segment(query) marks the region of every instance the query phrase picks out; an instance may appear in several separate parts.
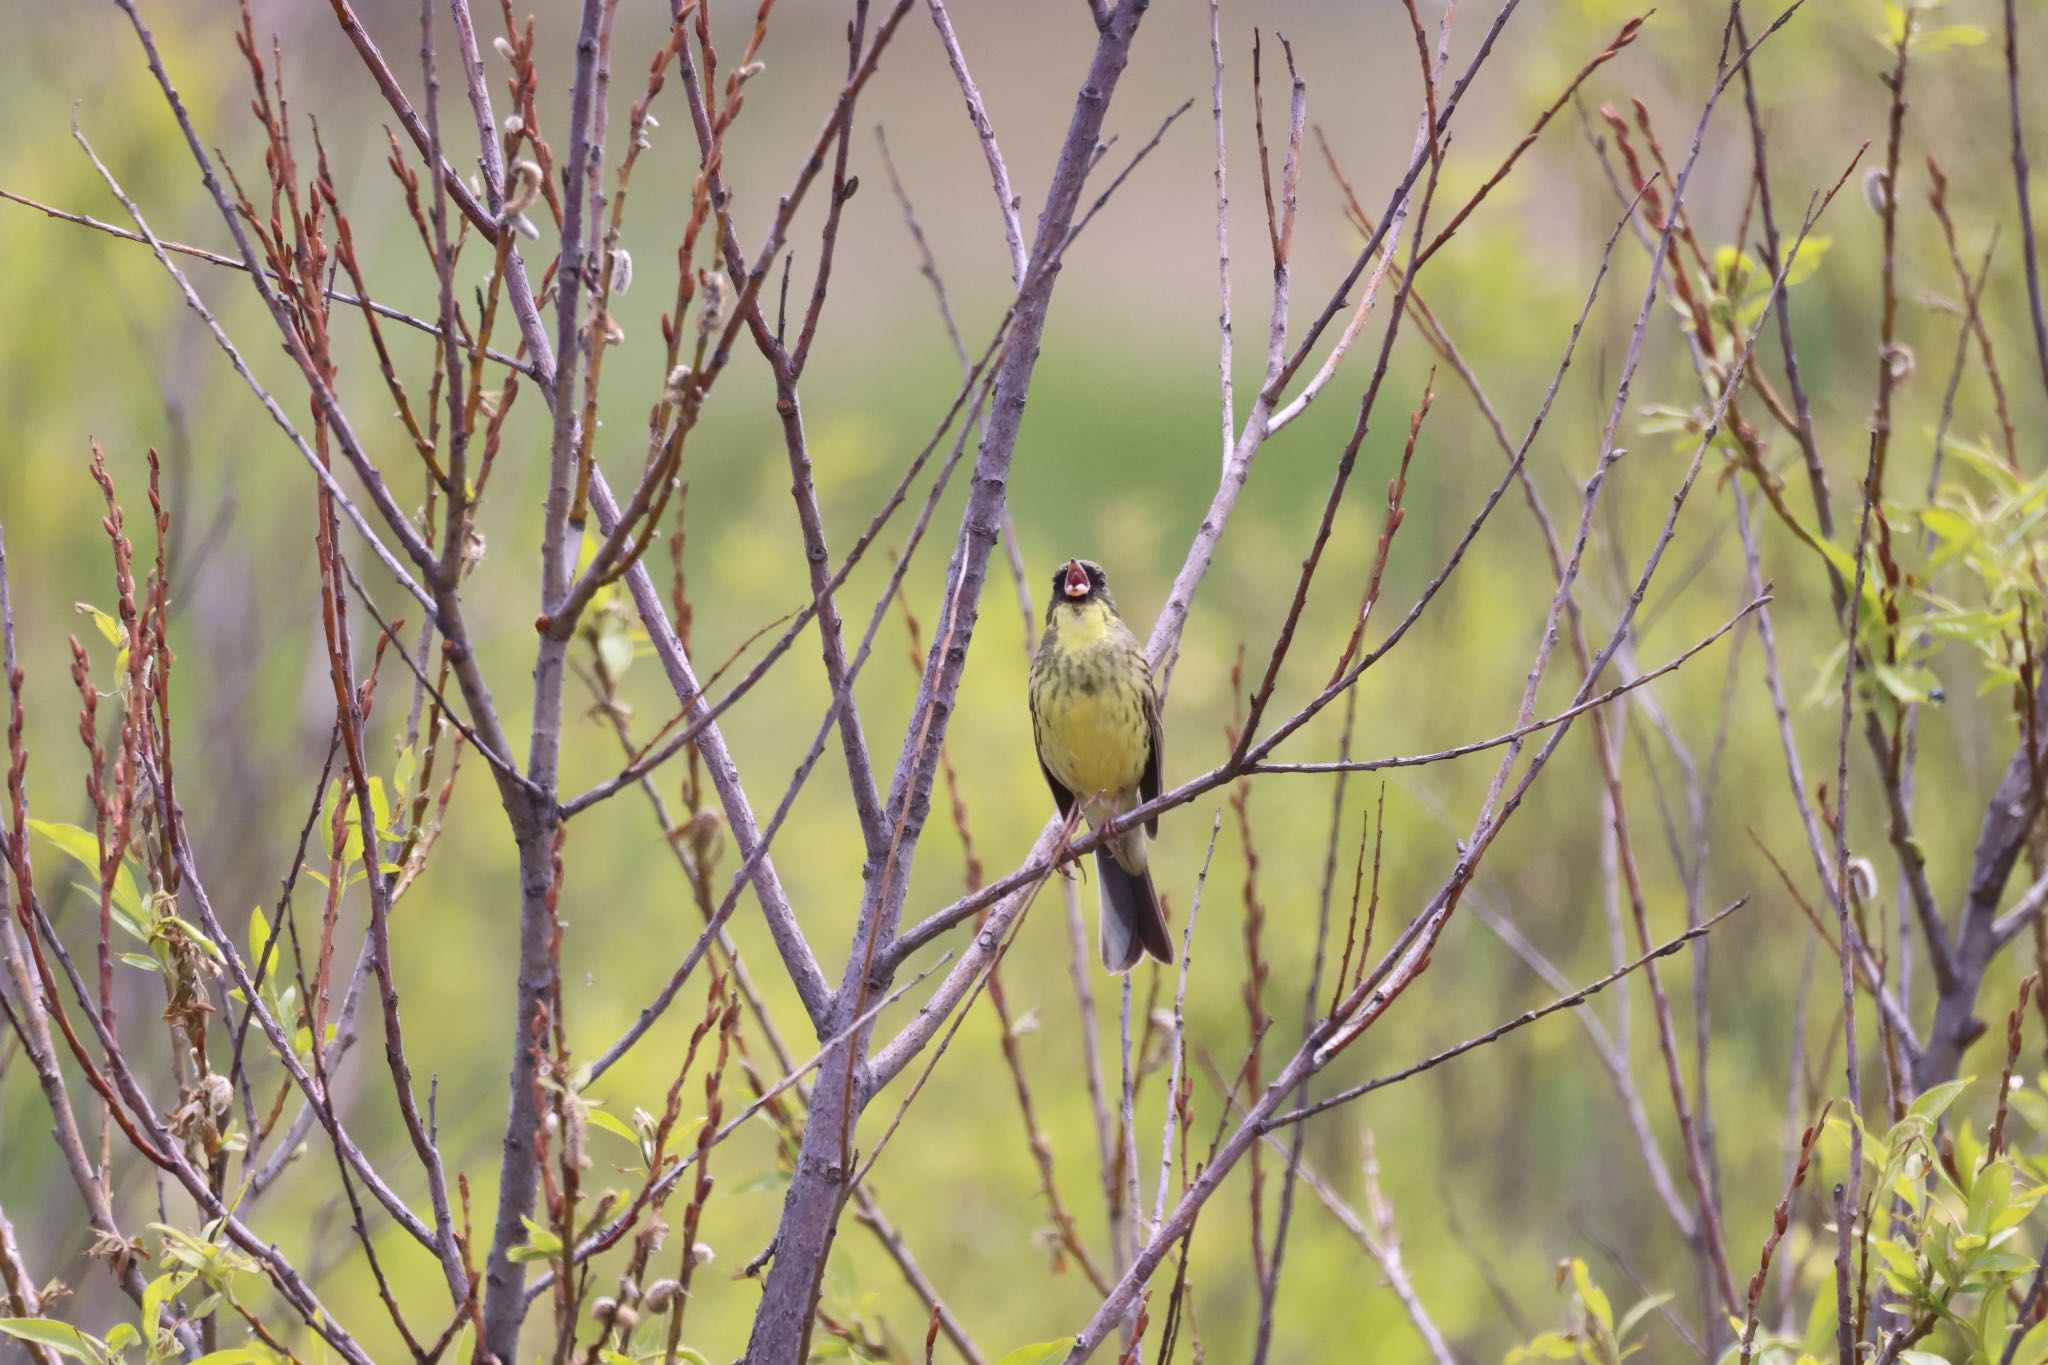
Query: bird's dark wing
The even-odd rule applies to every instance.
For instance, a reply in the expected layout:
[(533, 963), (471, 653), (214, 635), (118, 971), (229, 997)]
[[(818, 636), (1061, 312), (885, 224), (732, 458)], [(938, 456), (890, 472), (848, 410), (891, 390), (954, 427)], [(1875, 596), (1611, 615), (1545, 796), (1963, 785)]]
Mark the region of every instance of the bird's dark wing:
[[(1157, 693), (1148, 680), (1143, 705), (1149, 741), (1147, 761), (1140, 781), (1140, 801), (1151, 801), (1160, 795), (1162, 784), (1163, 756), (1163, 738)], [(1147, 834), (1157, 837), (1157, 816), (1147, 821)]]
[(1075, 794), (1059, 781), (1045, 763), (1042, 756), (1043, 750), (1035, 706), (1033, 710), (1034, 750), (1040, 757), (1040, 766), (1063, 819), (1068, 817), (1075, 802)]

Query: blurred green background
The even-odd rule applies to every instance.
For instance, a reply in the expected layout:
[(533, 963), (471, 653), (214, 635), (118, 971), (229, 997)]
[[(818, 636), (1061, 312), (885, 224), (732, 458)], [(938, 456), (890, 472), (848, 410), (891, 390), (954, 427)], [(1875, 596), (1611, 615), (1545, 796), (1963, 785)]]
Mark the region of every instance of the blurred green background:
[[(315, 610), (312, 481), (143, 248), (0, 204), (0, 479), (30, 729), (32, 802), (46, 819), (85, 811), (66, 635), (79, 634), (104, 678), (112, 660), (73, 603), (112, 604), (98, 493), (85, 474), (96, 439), (142, 526), (145, 449), (164, 452), (173, 526), (180, 783), (214, 902), (233, 917), (273, 899), (303, 815), (332, 715)], [(1064, 266), (1009, 490), (1032, 588), (1069, 554), (1099, 558), (1142, 631), (1215, 487), (1217, 288), (1206, 7), (1155, 3), (1108, 120), (1115, 167), (1185, 98), (1197, 102), (1090, 228)], [(1483, 1361), (1556, 1319), (1560, 1257), (1583, 1255), (1619, 1300), (1678, 1290), (1675, 1311), (1699, 1317), (1689, 1257), (1651, 1191), (1638, 1147), (1580, 1026), (1565, 1017), (1328, 1117), (1310, 1128), (1304, 1158), (1361, 1208), (1360, 1139), (1371, 1132), (1421, 1300), (1460, 1351)], [(851, 541), (928, 435), (959, 380), (871, 129), (885, 126), (973, 352), (1007, 302), (1008, 267), (983, 160), (920, 8), (859, 106), (855, 171), (829, 306), (805, 382), (806, 425), (836, 553)], [(1732, 1263), (1745, 1278), (1778, 1195), (1792, 1036), (1810, 932), (1754, 841), (1805, 868), (1753, 637), (1731, 640), (1655, 688), (1657, 702), (1703, 766), (1734, 678), (1719, 785), (1711, 794), (1703, 902), (1752, 901), (1714, 935), (1709, 1069)], [(1076, 1328), (1096, 1302), (1078, 1274), (1048, 1274), (1047, 1220), (986, 1003), (978, 1006), (874, 1175), (883, 1207), (990, 1358)], [(1553, 995), (1473, 911), (1508, 920), (1575, 981), (1610, 965), (1599, 801), (1589, 730), (1576, 732), (1486, 862), (1428, 975), (1321, 1083), (1390, 1071)], [(1926, 54), (1915, 62), (1900, 192), (1900, 333), (1918, 367), (1898, 397), (1895, 491), (1922, 484), (1958, 328), (1923, 158), (1938, 155), (1971, 261), (2001, 227), (1985, 316), (2002, 356), (2022, 434), (2042, 418), (2020, 279), (1997, 42)], [(518, 879), (495, 793), (472, 757), (431, 869), (394, 926), (416, 1076), (434, 1076), (450, 1164), (468, 1172), (487, 1233), (503, 1115)], [(13, 6), (0, 16), (0, 187), (121, 222), (119, 209), (68, 135), (73, 115), (161, 235), (231, 249), (124, 20), (111, 6)], [(1518, 437), (1539, 401), (1619, 209), (1577, 111), (1568, 107), (1422, 280), (1430, 302)], [(1308, 109), (1376, 218), (1413, 136), (1417, 78), (1401, 7), (1310, 2), (1223, 5), (1240, 415), (1259, 379), (1269, 268), (1249, 100), (1252, 29), (1267, 33), (1268, 129), (1285, 126), (1272, 33), (1295, 44)], [(1264, 660), (1378, 345), (1385, 304), (1311, 413), (1263, 451), (1194, 610), (1169, 703), (1170, 781), (1224, 754), (1232, 658)], [(1553, 583), (1531, 517), (1511, 492), (1428, 615), (1358, 686), (1361, 757), (1424, 752), (1510, 727)], [(699, 666), (707, 670), (808, 594), (766, 370), (745, 345), (688, 447), (688, 564)], [(566, 848), (566, 1006), (579, 1059), (597, 1054), (665, 979), (701, 920), (636, 793), (573, 823)], [(1815, 0), (1757, 58), (1780, 218), (1832, 183), (1865, 138), (1882, 148), (1885, 12), (1866, 0)], [(267, 2), (258, 33), (277, 32), (295, 117), (315, 116), (380, 299), (432, 312), (431, 281), (385, 165), (390, 120), (323, 5)], [(1839, 505), (1860, 476), (1877, 367), (1879, 220), (1852, 182), (1818, 229), (1829, 249), (1791, 298), (1807, 388)], [(992, 582), (950, 740), (981, 857), (1005, 870), (1029, 845), (1049, 807), (1033, 767), (1018, 616), (1006, 577)], [(1028, 229), (1094, 36), (1082, 5), (967, 2), (954, 8), (1020, 194)], [(725, 159), (751, 250), (822, 120), (843, 67), (846, 4), (784, 0)], [(1462, 203), (1534, 118), (1634, 9), (1611, 0), (1524, 4), (1459, 113), (1434, 222)], [(635, 183), (625, 239), (642, 283), (617, 309), (627, 340), (606, 369), (612, 427), (597, 447), (616, 485), (639, 461), (637, 417), (659, 395), (659, 317), (697, 155), (674, 85)], [(1038, 1026), (1021, 1041), (1062, 1187), (1094, 1248), (1105, 1247), (1066, 936), (1056, 896), (1035, 910), (1005, 968), (1012, 1006)], [(1602, 640), (1654, 539), (1692, 445), (1639, 430), (1644, 406), (1698, 402), (1674, 316), (1659, 302), (1579, 599)], [(1427, 1359), (1372, 1263), (1305, 1190), (1280, 1295), (1275, 1359)], [(1398, 346), (1275, 710), (1292, 709), (1326, 678), (1355, 616), (1387, 483), (1434, 358), (1411, 328)], [(507, 719), (523, 734), (546, 431), (527, 394), (493, 479), (470, 614)], [(0, 1088), (0, 1205), (17, 1224), (33, 1272), (77, 1287), (61, 1311), (90, 1330), (121, 1311), (100, 1272), (27, 1065), (9, 1048)], [(1255, 786), (1273, 1067), (1293, 1049), (1330, 831), (1331, 778), (1274, 776)], [(1348, 872), (1364, 814), (1385, 793), (1382, 943), (1448, 875), (1495, 761), (1490, 756), (1352, 780), (1339, 818)], [(1501, 459), (1472, 402), (1447, 371), (1417, 449), (1375, 642), (1440, 565), (1499, 474)], [(1978, 697), (1966, 659), (1920, 732), (1920, 819), (1938, 891), (1952, 899), (2012, 730), (2002, 696)], [(1642, 297), (1648, 254), (1628, 236), (1530, 463), (1553, 515), (1569, 528)], [(719, 1255), (697, 1283), (686, 1339), (717, 1360), (743, 1345), (759, 1289), (727, 1278), (764, 1246), (781, 1208), (765, 1127), (724, 1145), (702, 1237)], [(1686, 648), (1745, 601), (1729, 488), (1717, 451), (1636, 626), (1635, 656), (1647, 666)], [(775, 850), (809, 938), (834, 980), (858, 905), (860, 848), (835, 743)], [(396, 1351), (316, 1148), (251, 1214), (376, 1351)], [(1583, 96), (1643, 99), (1673, 159), (1683, 155), (1720, 39), (1719, 6), (1667, 4)], [(1225, 809), (1188, 989), (1192, 1046), (1233, 1070), (1247, 1040), (1241, 995), (1247, 859)], [(261, 173), (228, 8), (182, 0), (147, 7), (173, 73), (205, 134), (246, 175)], [(771, 808), (822, 714), (826, 690), (811, 633), (724, 723), (758, 811)], [(1686, 889), (1669, 846), (1691, 855), (1680, 770), (1644, 711), (1630, 711), (1625, 763), (1654, 934), (1682, 927)], [(1244, 1359), (1256, 1314), (1241, 1176), (1202, 1215), (1189, 1280), (1212, 1359)], [(1765, 576), (1773, 579), (1787, 682), (1796, 700), (1836, 642), (1819, 563), (1765, 526)], [(1315, 312), (1360, 245), (1316, 148), (1305, 148), (1293, 272), (1298, 327)], [(1732, 92), (1711, 127), (1687, 200), (1707, 248), (1734, 240), (1751, 168), (1748, 131)], [(825, 1305), (922, 1338), (923, 1313), (864, 1231), (845, 1226)], [(371, 1037), (348, 1063), (351, 1126), (402, 1191), (424, 1200)], [(296, 420), (306, 411), (252, 290), (232, 274), (189, 264), (195, 283)], [(612, 1113), (658, 1107), (703, 989), (694, 983), (630, 1062), (597, 1088)], [(916, 689), (901, 620), (892, 615), (859, 692), (885, 774)], [(358, 327), (349, 326), (341, 392), (408, 498), (419, 483)], [(1178, 922), (1224, 793), (1163, 823), (1154, 858)], [(1683, 1170), (1641, 982), (1630, 983), (1626, 1040), (1658, 1141)], [(615, 46), (615, 127), (665, 23), (653, 6), (622, 4)], [(949, 822), (935, 818), (916, 866), (911, 915), (958, 894), (962, 851)], [(615, 769), (618, 748), (573, 688), (564, 788)], [(909, 577), (928, 632), (962, 496), (951, 489)], [(734, 932), (802, 1054), (809, 1049), (750, 901)], [(401, 1232), (378, 1235), (422, 1323), (445, 1296), (429, 1261)], [(560, 122), (572, 6), (540, 15), (544, 112)], [(415, 91), (417, 16), (367, 3), (364, 18)], [(907, 511), (841, 596), (860, 627), (910, 523)], [(643, 735), (671, 713), (673, 700), (650, 658), (625, 675)], [(116, 1160), (117, 1206), (130, 1227), (159, 1218), (149, 1173)], [(1830, 702), (1797, 713), (1809, 772), (1833, 774)], [(1888, 870), (1871, 786), (1852, 795), (1852, 839)], [(1993, 429), (1981, 373), (1965, 375), (1956, 432)], [(1151, 1077), (1141, 1108), (1148, 1208), (1163, 1080)], [(1336, 711), (1296, 737), (1283, 756), (1334, 756)], [(800, 301), (816, 252), (816, 203), (793, 233)], [(1461, 71), (1492, 12), (1467, 2), (1452, 48)], [(1692, 959), (1666, 963), (1690, 1057)], [(387, 615), (418, 614), (348, 539)], [(1824, 984), (1806, 1015), (1814, 1068), (1832, 1022)], [(737, 52), (751, 9), (714, 9), (722, 50)], [(1944, 24), (1998, 22), (1993, 0), (1952, 0)], [(1093, 980), (1115, 1078), (1114, 982)], [(1554, 710), (1578, 683), (1562, 650), (1543, 697)], [(1222, 1116), (1199, 1071), (1193, 1110), (1205, 1135)], [(77, 893), (50, 896), (61, 925), (88, 933)], [(444, 118), (467, 165), (468, 111), (451, 99)], [(155, 983), (125, 980), (140, 1038)], [(424, 374), (425, 343), (394, 332), (401, 362)], [(1661, 1322), (1650, 1327), (1650, 1359), (1685, 1349)], [(862, 1130), (870, 1146), (904, 1083)], [(380, 745), (404, 707), (379, 706)]]

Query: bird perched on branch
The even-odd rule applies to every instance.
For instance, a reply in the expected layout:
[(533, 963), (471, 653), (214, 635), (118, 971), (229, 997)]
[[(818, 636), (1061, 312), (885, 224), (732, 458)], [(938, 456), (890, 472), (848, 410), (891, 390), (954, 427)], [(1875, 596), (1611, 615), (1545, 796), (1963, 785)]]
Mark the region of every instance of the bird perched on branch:
[(1029, 698), (1038, 757), (1063, 817), (1070, 817), (1077, 803), (1092, 826), (1111, 825), (1111, 836), (1095, 850), (1101, 901), (1099, 942), (1104, 965), (1112, 972), (1128, 971), (1145, 952), (1167, 964), (1175, 957), (1167, 922), (1150, 877), (1147, 858), (1148, 835), (1156, 834), (1156, 818), (1123, 828), (1117, 817), (1160, 794), (1163, 753), (1157, 692), (1143, 647), (1119, 617), (1101, 566), (1076, 558), (1056, 572), (1044, 630), (1030, 673)]

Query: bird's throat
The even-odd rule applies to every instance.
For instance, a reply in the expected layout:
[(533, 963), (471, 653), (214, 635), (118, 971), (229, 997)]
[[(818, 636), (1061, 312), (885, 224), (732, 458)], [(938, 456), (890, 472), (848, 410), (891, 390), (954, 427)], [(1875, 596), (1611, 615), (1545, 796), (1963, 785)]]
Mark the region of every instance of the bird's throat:
[(1055, 615), (1055, 627), (1061, 648), (1069, 651), (1084, 650), (1108, 641), (1121, 621), (1107, 605), (1099, 600), (1063, 605)]

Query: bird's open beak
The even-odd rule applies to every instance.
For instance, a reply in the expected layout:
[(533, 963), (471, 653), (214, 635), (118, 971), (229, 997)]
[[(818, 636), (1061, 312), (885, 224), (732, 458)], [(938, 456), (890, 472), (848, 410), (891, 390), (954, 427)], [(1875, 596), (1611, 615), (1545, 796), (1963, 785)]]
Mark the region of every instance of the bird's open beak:
[(1070, 600), (1079, 600), (1087, 597), (1092, 589), (1088, 573), (1078, 560), (1069, 560), (1065, 570), (1064, 593)]

